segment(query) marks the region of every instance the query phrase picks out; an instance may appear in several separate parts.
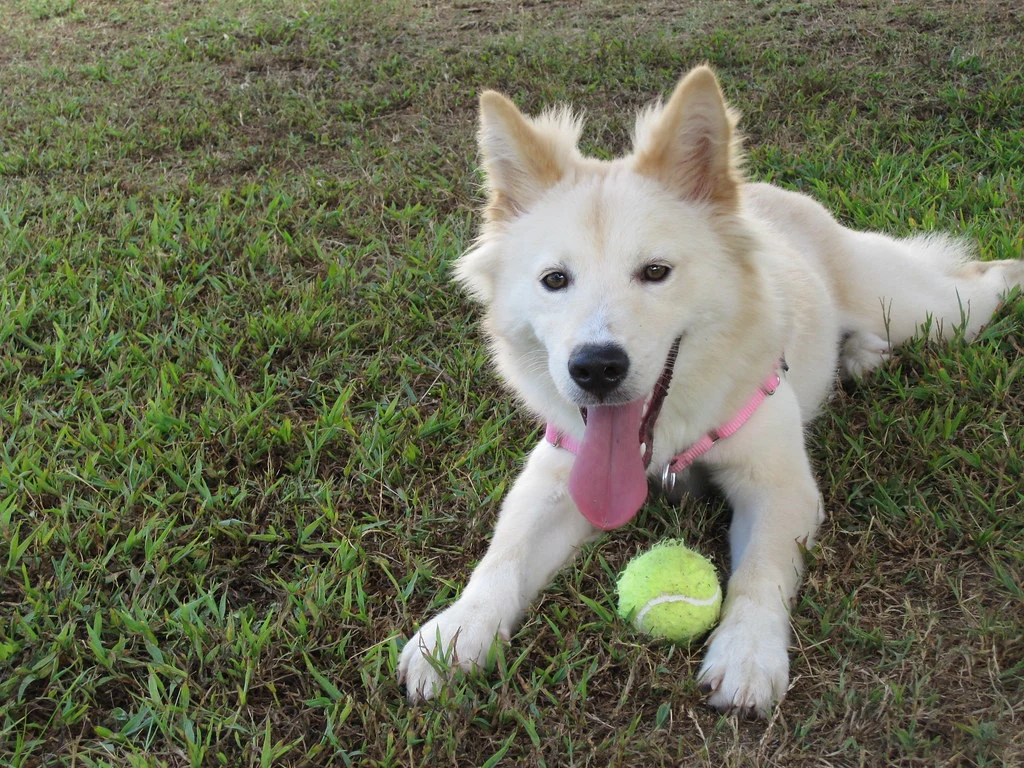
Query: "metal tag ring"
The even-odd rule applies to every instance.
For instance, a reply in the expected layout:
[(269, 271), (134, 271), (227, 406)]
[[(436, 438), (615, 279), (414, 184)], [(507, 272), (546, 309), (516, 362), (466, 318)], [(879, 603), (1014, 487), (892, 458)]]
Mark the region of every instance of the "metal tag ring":
[(671, 494), (676, 485), (677, 479), (677, 473), (671, 472), (671, 463), (667, 463), (662, 473), (662, 483), (663, 491), (667, 494)]

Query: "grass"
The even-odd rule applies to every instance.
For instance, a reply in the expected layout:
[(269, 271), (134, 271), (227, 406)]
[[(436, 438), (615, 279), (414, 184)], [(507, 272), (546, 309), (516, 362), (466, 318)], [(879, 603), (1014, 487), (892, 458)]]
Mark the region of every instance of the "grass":
[(491, 374), (471, 305), (448, 285), (449, 264), (472, 237), (478, 198), (473, 142), (475, 93), (501, 87), (528, 110), (566, 99), (588, 109), (587, 151), (608, 156), (626, 145), (631, 109), (664, 92), (691, 63), (711, 61), (745, 119), (752, 176), (812, 192), (849, 224), (904, 233), (934, 226), (975, 237), (987, 258), (1019, 256), (1024, 235), (1024, 79), (1019, 56), (1024, 20), (1016, 4), (761, 2), (430, 3), (337, 0), (123, 3), (110, 0), (15, 0), (0, 9), (0, 562), (0, 759), (9, 766), (602, 765), (1008, 765), (1024, 763), (1024, 492), (1024, 304), (1010, 303), (974, 345), (913, 343), (871, 380), (840, 390), (809, 436), (830, 516), (794, 617), (793, 689), (769, 723), (742, 723), (707, 710), (692, 680), (700, 656), (648, 643), (612, 618), (614, 576), (641, 546), (680, 534), (724, 562), (726, 513), (717, 503), (653, 504), (635, 525), (596, 544), (548, 590), (491, 675), (462, 680), (434, 706), (408, 707), (394, 678), (398, 648), (416, 622), (452, 600), (484, 548), (500, 501), (536, 432)]

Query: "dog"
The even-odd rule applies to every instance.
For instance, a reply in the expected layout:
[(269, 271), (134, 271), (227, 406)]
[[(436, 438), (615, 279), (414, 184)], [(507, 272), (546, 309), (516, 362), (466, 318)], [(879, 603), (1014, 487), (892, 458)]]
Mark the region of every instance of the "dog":
[(805, 548), (812, 546), (826, 513), (805, 448), (804, 426), (822, 407), (838, 375), (861, 376), (889, 358), (892, 348), (927, 327), (934, 338), (958, 331), (971, 338), (988, 320), (1010, 289), (1024, 283), (1024, 261), (973, 261), (971, 246), (942, 234), (901, 239), (843, 228), (821, 205), (804, 195), (744, 179), (736, 113), (727, 105), (713, 70), (699, 66), (680, 80), (667, 102), (652, 105), (637, 116), (631, 154), (611, 161), (583, 157), (577, 148), (582, 122), (565, 107), (527, 118), (508, 98), (490, 90), (480, 95), (479, 144), (488, 195), (480, 236), (456, 264), (455, 277), (484, 308), (483, 320), (497, 368), (512, 390), (548, 427), (503, 503), (490, 546), (455, 603), (422, 625), (401, 651), (398, 673), (412, 702), (434, 698), (450, 672), (484, 666), (494, 642), (507, 642), (540, 590), (588, 542), (629, 522), (646, 499), (649, 479), (668, 485), (690, 462), (706, 470), (733, 510), (729, 534), (731, 566), (720, 623), (709, 639), (697, 680), (713, 708), (764, 718), (788, 691), (790, 610), (798, 591)]

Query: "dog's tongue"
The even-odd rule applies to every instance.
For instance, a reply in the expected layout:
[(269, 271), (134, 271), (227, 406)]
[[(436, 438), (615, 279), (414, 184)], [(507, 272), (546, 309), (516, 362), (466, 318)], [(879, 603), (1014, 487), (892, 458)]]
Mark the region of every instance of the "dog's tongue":
[(569, 492), (584, 517), (597, 527), (607, 531), (623, 525), (636, 515), (646, 498), (648, 487), (639, 441), (639, 433), (643, 412), (643, 400), (623, 405), (588, 407), (585, 433), (569, 477)]

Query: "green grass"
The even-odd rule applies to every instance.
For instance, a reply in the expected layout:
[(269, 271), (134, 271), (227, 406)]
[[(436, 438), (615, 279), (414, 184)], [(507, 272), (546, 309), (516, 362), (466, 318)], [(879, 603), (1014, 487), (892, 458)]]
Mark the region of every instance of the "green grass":
[(475, 93), (500, 87), (530, 111), (559, 100), (587, 108), (586, 150), (607, 157), (626, 146), (633, 108), (666, 91), (690, 64), (711, 61), (746, 120), (751, 175), (815, 194), (849, 225), (905, 233), (935, 226), (977, 238), (987, 258), (1018, 257), (1024, 237), (1024, 79), (1020, 57), (1024, 20), (1014, 3), (628, 2), (505, 4), (338, 0), (124, 3), (111, 0), (15, 0), (0, 9), (0, 668), (0, 762), (14, 766), (605, 765), (1009, 765), (1024, 762), (1020, 706), (1024, 696), (1024, 305), (1011, 302), (975, 345), (915, 343), (869, 381), (840, 390), (809, 436), (830, 516), (794, 617), (793, 689), (769, 723), (742, 723), (707, 710), (693, 681), (700, 655), (647, 643), (612, 617), (614, 576), (639, 547), (681, 534), (724, 563), (727, 514), (718, 503), (652, 504), (636, 524), (597, 543), (547, 591), (491, 674), (462, 680), (436, 704), (409, 708), (394, 677), (398, 648), (415, 624), (452, 600), (485, 547), (498, 505), (536, 432), (491, 374), (472, 306), (448, 282), (450, 263), (472, 238), (478, 194), (473, 145)]

